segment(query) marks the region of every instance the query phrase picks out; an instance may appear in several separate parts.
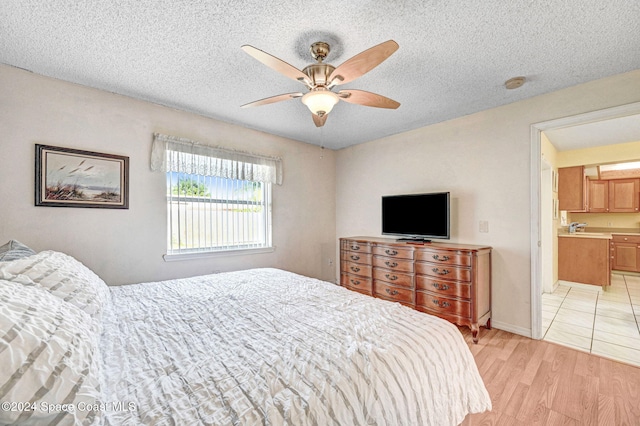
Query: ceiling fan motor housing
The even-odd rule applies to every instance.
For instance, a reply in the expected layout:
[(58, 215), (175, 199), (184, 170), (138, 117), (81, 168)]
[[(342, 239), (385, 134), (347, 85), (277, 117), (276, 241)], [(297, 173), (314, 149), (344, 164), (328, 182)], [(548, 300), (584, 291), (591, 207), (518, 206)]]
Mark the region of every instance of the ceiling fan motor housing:
[(316, 63), (308, 66), (301, 71), (308, 76), (309, 76), (312, 82), (313, 86), (327, 86), (329, 77), (335, 69), (335, 67), (329, 64), (320, 63)]

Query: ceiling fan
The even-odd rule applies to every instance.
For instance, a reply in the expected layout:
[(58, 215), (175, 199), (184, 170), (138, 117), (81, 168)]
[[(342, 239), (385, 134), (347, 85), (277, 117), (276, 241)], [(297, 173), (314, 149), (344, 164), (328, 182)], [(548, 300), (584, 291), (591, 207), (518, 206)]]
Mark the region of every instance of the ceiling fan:
[(394, 109), (399, 107), (400, 103), (386, 97), (373, 93), (361, 90), (351, 89), (334, 92), (330, 90), (335, 86), (350, 82), (368, 72), (384, 61), (399, 48), (398, 44), (391, 39), (356, 55), (337, 67), (322, 62), (330, 52), (330, 45), (324, 42), (317, 42), (312, 44), (310, 49), (312, 57), (317, 60), (317, 63), (309, 65), (301, 71), (289, 64), (261, 50), (249, 45), (241, 46), (244, 51), (262, 63), (288, 77), (303, 83), (309, 90), (306, 94), (299, 92), (287, 93), (263, 99), (243, 105), (242, 108), (264, 105), (296, 98), (301, 98), (302, 103), (306, 105), (312, 113), (313, 121), (317, 127), (323, 126), (332, 107), (341, 100), (351, 103), (372, 107)]

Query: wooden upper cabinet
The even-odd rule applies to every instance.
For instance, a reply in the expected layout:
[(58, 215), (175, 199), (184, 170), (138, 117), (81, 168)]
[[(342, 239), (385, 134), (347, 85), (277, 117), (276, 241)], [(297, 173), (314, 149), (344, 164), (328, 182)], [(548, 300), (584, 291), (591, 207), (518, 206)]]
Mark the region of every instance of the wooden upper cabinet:
[(605, 180), (588, 180), (588, 211), (596, 213), (605, 212), (609, 212), (609, 181)]
[(616, 213), (635, 213), (640, 212), (640, 178), (592, 180), (586, 178), (584, 166), (558, 168), (558, 187), (559, 209), (571, 212)]
[(563, 210), (573, 212), (583, 212), (587, 211), (587, 185), (584, 166), (573, 166), (575, 167), (558, 168), (558, 188), (559, 210)]
[(609, 192), (608, 196), (609, 202), (609, 212), (638, 212), (640, 207), (640, 179), (623, 179), (609, 180)]

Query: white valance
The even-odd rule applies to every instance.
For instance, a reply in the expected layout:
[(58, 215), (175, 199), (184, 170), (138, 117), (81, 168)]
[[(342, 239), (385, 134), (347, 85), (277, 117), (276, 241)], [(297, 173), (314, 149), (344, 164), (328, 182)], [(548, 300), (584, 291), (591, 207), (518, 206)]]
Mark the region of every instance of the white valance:
[(282, 162), (280, 158), (264, 156), (212, 146), (203, 145), (198, 142), (183, 138), (155, 133), (152, 149), (151, 160), (151, 167), (152, 171), (176, 172), (233, 179), (275, 183), (281, 186), (282, 182)]

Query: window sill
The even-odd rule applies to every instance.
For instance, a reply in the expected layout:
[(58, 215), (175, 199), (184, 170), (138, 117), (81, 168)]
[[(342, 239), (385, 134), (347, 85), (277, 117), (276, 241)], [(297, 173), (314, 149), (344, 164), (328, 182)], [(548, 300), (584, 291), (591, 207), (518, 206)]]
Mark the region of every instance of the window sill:
[(164, 262), (168, 262), (190, 260), (209, 258), (245, 255), (249, 255), (267, 253), (275, 252), (275, 247), (267, 247), (263, 248), (242, 249), (230, 250), (213, 251), (201, 252), (197, 252), (177, 254), (167, 254), (163, 255)]

